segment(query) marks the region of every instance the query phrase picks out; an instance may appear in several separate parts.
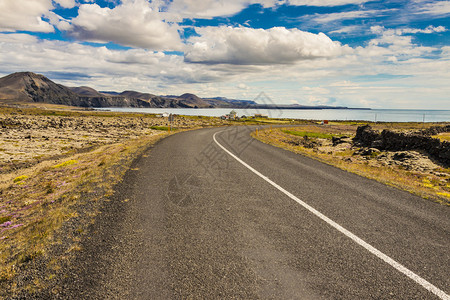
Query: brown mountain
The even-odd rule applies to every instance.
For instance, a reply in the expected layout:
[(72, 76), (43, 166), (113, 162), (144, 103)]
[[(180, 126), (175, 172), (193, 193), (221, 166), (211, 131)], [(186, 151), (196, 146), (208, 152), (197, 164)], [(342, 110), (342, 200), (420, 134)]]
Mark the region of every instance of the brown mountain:
[(195, 108), (205, 108), (214, 107), (214, 105), (212, 105), (207, 102), (201, 98), (193, 94), (189, 93), (185, 93), (178, 97), (177, 98), (185, 104)]
[(44, 76), (30, 72), (20, 72), (11, 74), (0, 79), (0, 99), (5, 100), (5, 102), (43, 102), (57, 104), (73, 105), (77, 102), (79, 97), (67, 87), (55, 83)]
[(249, 101), (231, 100), (225, 100), (217, 98), (203, 99), (193, 94), (187, 93), (180, 96), (159, 96), (148, 93), (143, 93), (135, 91), (125, 91), (121, 93), (109, 92), (101, 93), (92, 88), (86, 86), (78, 87), (67, 87), (54, 82), (42, 75), (29, 72), (18, 72), (6, 76), (0, 79), (0, 103), (14, 104), (21, 103), (39, 102), (86, 107), (144, 107), (161, 108), (165, 107), (176, 108), (180, 107), (185, 108), (234, 107), (235, 108), (247, 106)]
[(99, 92), (92, 88), (86, 86), (82, 86), (80, 87), (70, 87), (69, 89), (73, 92), (81, 96), (90, 97), (104, 97), (105, 95)]

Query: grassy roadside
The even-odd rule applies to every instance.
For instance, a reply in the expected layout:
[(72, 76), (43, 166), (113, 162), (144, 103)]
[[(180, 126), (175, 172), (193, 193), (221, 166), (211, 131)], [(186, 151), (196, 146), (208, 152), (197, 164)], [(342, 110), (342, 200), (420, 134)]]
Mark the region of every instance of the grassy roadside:
[[(439, 166), (431, 170), (419, 171), (381, 159), (390, 155), (382, 152), (374, 152), (361, 155), (361, 150), (350, 143), (343, 143), (337, 146), (333, 146), (331, 141), (332, 137), (346, 137), (349, 142), (356, 132), (356, 124), (341, 124), (337, 123), (332, 126), (315, 126), (295, 128), (286, 128), (266, 129), (252, 134), (253, 137), (265, 143), (307, 156), (342, 169), (412, 193), (450, 207), (450, 169)], [(395, 124), (390, 124), (391, 128), (395, 128)], [(445, 139), (447, 134), (440, 135)], [(400, 124), (400, 128), (406, 125)]]
[[(32, 175), (16, 177), (8, 188), (1, 191), (0, 198), (0, 212), (2, 212), (0, 242), (0, 290), (13, 294), (22, 289), (31, 292), (40, 288), (45, 285), (45, 279), (36, 279), (23, 285), (23, 280), (15, 280), (27, 272), (27, 266), (31, 266), (38, 261), (45, 262), (43, 268), (47, 270), (46, 279), (51, 280), (54, 276), (51, 270), (57, 271), (60, 267), (59, 261), (67, 260), (71, 252), (80, 250), (78, 244), (85, 229), (94, 219), (99, 210), (102, 201), (106, 201), (112, 193), (114, 185), (119, 182), (134, 159), (155, 142), (168, 135), (167, 133), (160, 133), (149, 136), (145, 136), (120, 143), (106, 145), (98, 148), (93, 151), (68, 157), (48, 167), (38, 170)], [(65, 223), (72, 223), (72, 231), (64, 231), (64, 242), (58, 232)], [(54, 247), (60, 248), (55, 255)]]

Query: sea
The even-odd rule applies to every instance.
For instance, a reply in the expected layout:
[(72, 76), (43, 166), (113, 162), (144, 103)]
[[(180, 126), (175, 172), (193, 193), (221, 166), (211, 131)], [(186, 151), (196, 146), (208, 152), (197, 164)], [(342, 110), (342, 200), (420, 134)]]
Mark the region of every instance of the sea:
[[(234, 109), (239, 117), (244, 116), (252, 116), (256, 114), (261, 114), (266, 115), (271, 118), (291, 119), (322, 120), (361, 121), (384, 122), (450, 122), (450, 110), (419, 110), (397, 109), (297, 109)], [(196, 116), (213, 116), (218, 117), (230, 113), (232, 109), (216, 108), (140, 108), (118, 107), (109, 107), (105, 108), (96, 108), (96, 110), (102, 111), (127, 112), (157, 114), (167, 113), (172, 114)]]

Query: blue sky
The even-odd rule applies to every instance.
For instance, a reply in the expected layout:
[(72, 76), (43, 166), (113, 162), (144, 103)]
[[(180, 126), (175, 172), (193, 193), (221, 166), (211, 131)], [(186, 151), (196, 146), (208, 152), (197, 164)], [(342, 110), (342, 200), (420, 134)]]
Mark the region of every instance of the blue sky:
[(71, 86), (87, 85), (100, 90), (135, 90), (157, 94), (178, 94), (189, 92), (205, 97), (222, 96), (239, 99), (252, 99), (264, 91), (275, 103), (296, 103), (308, 105), (341, 105), (353, 107), (431, 109), (450, 109), (450, 1), (406, 0), (378, 1), (354, 0), (182, 0), (164, 1), (129, 0), (1, 0), (0, 5), (0, 75), (21, 71), (31, 71), (43, 74), (57, 82)]

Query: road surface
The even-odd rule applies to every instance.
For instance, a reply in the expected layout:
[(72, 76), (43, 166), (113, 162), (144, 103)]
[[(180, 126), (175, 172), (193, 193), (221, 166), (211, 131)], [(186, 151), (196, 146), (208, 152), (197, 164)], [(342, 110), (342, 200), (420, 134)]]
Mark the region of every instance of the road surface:
[(75, 267), (68, 272), (61, 298), (84, 299), (383, 299), (449, 299), (450, 285), (449, 269), (450, 229), (449, 208), (287, 151), (264, 144), (249, 137), (252, 127), (231, 127), (198, 130), (176, 134), (161, 141), (136, 162), (117, 189), (115, 196), (91, 229), (91, 235), (83, 243), (83, 249)]

